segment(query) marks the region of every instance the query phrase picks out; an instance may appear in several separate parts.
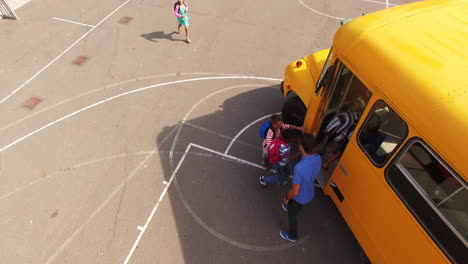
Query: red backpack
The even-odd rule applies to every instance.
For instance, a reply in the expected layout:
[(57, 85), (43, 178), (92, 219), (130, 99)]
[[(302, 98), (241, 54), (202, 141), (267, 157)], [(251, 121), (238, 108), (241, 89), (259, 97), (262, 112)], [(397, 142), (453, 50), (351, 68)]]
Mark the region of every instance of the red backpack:
[(282, 144), (287, 146), (287, 144), (283, 139), (279, 138), (274, 138), (268, 150), (268, 158), (270, 163), (273, 164), (279, 164), (280, 162), (286, 155), (280, 155), (280, 147)]

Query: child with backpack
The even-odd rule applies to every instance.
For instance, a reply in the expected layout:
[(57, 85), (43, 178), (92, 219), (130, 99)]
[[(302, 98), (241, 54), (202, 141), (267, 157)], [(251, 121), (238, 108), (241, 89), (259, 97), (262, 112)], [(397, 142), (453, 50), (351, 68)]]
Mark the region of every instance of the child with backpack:
[(189, 43), (191, 42), (189, 36), (189, 28), (188, 30), (189, 22), (189, 18), (187, 13), (188, 11), (188, 5), (186, 1), (182, 0), (178, 0), (178, 1), (174, 3), (174, 14), (177, 18), (178, 22), (178, 33), (182, 32), (181, 31), (181, 27), (184, 26), (185, 28), (186, 38), (186, 42)]
[(288, 164), (290, 158), (293, 159), (298, 158), (299, 154), (291, 155), (290, 150), (288, 143), (284, 141), (283, 137), (281, 136), (274, 138), (272, 142), (268, 148), (268, 159), (270, 164), (272, 164), (276, 172), (274, 176), (270, 176), (266, 177), (261, 175), (259, 179), (260, 183), (260, 186), (264, 188), (271, 182), (277, 182), (278, 184), (285, 185), (288, 183), (287, 179), (291, 173), (290, 168)]
[(293, 125), (285, 124), (283, 122), (281, 115), (276, 114), (272, 114), (269, 121), (262, 125), (260, 129), (260, 136), (264, 139), (262, 145), (262, 157), (263, 163), (266, 169), (269, 170), (271, 164), (268, 159), (269, 148), (271, 144), (275, 138), (280, 138), (282, 130), (290, 129), (294, 129), (298, 130), (302, 132), (302, 127), (298, 127)]

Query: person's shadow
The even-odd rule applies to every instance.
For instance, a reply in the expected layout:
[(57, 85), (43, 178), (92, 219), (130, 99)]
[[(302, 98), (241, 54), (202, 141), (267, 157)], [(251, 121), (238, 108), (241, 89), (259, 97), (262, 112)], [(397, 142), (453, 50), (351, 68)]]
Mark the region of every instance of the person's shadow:
[(166, 33), (162, 31), (158, 31), (150, 33), (144, 34), (143, 34), (140, 36), (150, 41), (155, 42), (159, 42), (158, 39), (165, 39), (173, 41), (180, 41), (184, 42), (184, 40), (180, 39), (174, 39), (173, 36), (175, 34), (179, 34), (178, 32), (174, 31), (170, 33)]

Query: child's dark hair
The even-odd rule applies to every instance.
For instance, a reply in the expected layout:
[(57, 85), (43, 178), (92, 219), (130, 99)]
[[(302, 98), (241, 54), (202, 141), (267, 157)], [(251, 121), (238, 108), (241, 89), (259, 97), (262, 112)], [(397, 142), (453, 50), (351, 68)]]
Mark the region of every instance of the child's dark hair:
[(309, 154), (312, 154), (316, 145), (316, 139), (314, 135), (310, 134), (302, 134), (300, 141), (300, 144), (305, 152)]
[[(176, 1), (174, 4), (173, 8), (175, 12), (176, 7), (179, 5), (179, 1)], [(185, 0), (184, 2), (183, 0), (183, 4), (186, 5), (187, 5)]]
[(272, 114), (270, 118), (271, 123), (276, 123), (280, 121), (282, 121), (282, 116), (277, 114)]

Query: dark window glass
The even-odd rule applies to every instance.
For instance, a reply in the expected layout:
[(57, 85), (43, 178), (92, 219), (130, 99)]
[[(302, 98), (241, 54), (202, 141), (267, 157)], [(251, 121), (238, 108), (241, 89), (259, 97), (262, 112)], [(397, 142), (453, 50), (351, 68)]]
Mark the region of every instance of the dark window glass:
[(428, 201), (457, 231), (466, 241), (468, 236), (468, 191), (459, 180), (420, 143), (415, 141), (411, 146), (402, 156), (398, 164), (400, 169), (405, 171), (410, 179), (417, 188), (419, 188), (420, 192)]
[(468, 257), (467, 241), (468, 237), (468, 191), (466, 182), (459, 177), (435, 154), (424, 144), (419, 141), (413, 141), (389, 168), (386, 173), (387, 179), (392, 187), (400, 196), (410, 210), (422, 224), (423, 226), (446, 254), (455, 262)]
[(408, 129), (406, 123), (383, 101), (378, 101), (375, 105), (369, 117), (361, 129), (358, 138), (360, 146), (373, 163), (378, 167), (382, 167), (387, 161), (400, 144), (404, 141), (408, 133)]

